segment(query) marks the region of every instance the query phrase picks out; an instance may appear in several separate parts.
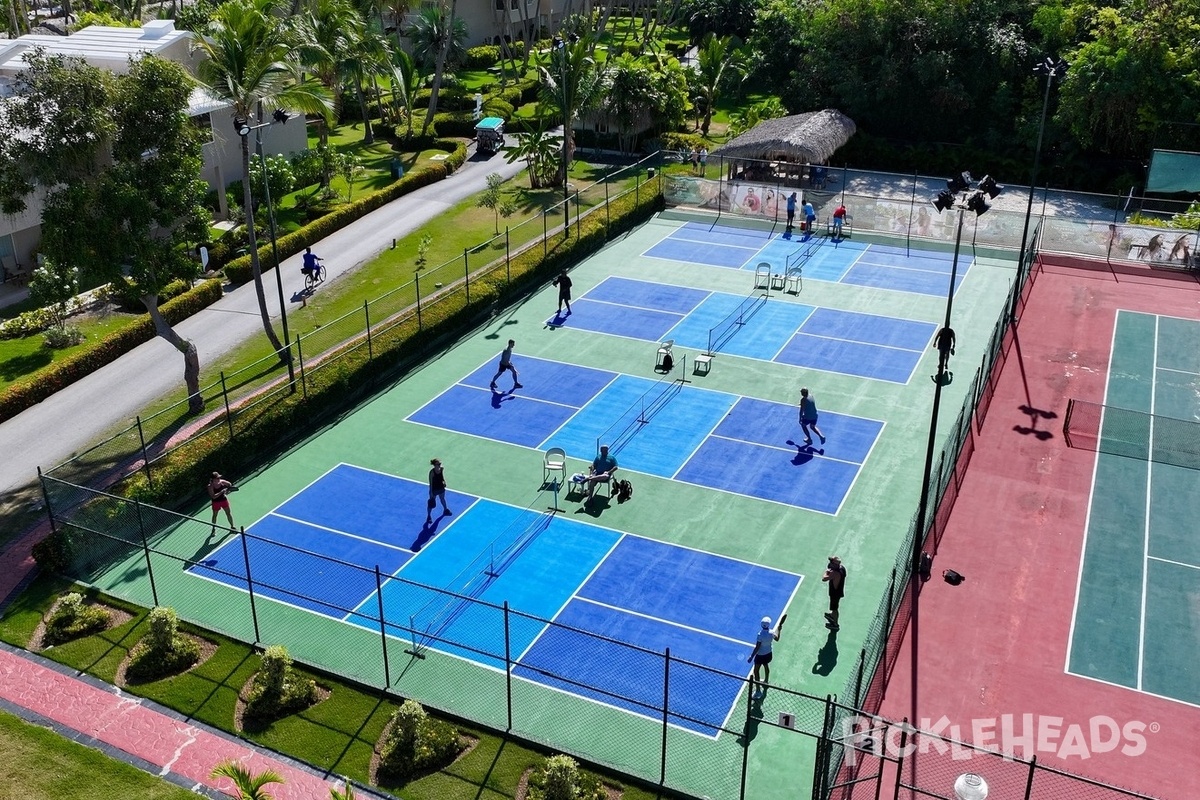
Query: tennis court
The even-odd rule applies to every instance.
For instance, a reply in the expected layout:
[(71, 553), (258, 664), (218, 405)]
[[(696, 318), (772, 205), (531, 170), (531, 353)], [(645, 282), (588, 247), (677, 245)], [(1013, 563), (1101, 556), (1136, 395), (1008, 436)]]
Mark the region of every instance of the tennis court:
[(676, 346), (706, 353), (724, 353), (811, 369), (907, 384), (936, 331), (935, 323), (807, 305), (780, 293), (769, 298), (758, 291), (747, 297), (611, 276), (572, 303), (573, 314), (555, 314), (546, 324), (655, 342), (672, 339)]
[[(767, 232), (724, 225), (688, 222), (643, 252), (646, 257), (752, 271), (760, 264), (769, 264), (775, 273), (785, 273), (788, 267), (801, 265), (805, 279), (817, 280), (942, 297), (946, 295), (953, 258), (953, 253), (910, 248), (895, 244), (844, 239), (834, 240), (827, 237)], [(954, 289), (956, 293), (974, 263), (970, 256), (962, 256), (958, 266)]]
[(540, 359), (521, 359), (522, 391), (501, 393), (488, 388), (494, 367), (485, 363), (410, 416), (409, 421), (538, 449), (561, 446), (582, 471), (604, 443), (624, 469), (836, 515), (884, 427), (883, 422), (844, 414), (823, 412), (820, 423), (830, 443), (823, 446), (797, 444), (799, 428), (793, 406), (690, 386), (670, 377), (655, 380)]
[(1123, 310), (1117, 312), (1105, 397), (1099, 425), (1099, 441), (1068, 659), (1067, 672), (1200, 706), (1200, 689), (1193, 677), (1194, 665), (1200, 661), (1200, 629), (1193, 600), (1200, 596), (1200, 543), (1194, 523), (1200, 516), (1200, 494), (1196, 493), (1197, 460), (1196, 427), (1200, 418), (1200, 321)]
[[(638, 714), (660, 700), (661, 651), (669, 647), (679, 662), (671, 686), (671, 706), (679, 713), (679, 727), (713, 737), (732, 711), (748, 671), (745, 654), (754, 642), (745, 640), (765, 612), (776, 618), (789, 606), (803, 576), (626, 534), (553, 514), (540, 504), (523, 509), (457, 492), (448, 493), (447, 502), (454, 514), (425, 524), (427, 485), (342, 463), (248, 528), (254, 552), (246, 560), (238, 540), (229, 540), (189, 570), (192, 574), (245, 590), (245, 561), (264, 566), (252, 576), (262, 596), (374, 630), (373, 616), (381, 604), (386, 618), (410, 620), (414, 649), (431, 649), (501, 671), (504, 661), (487, 654), (505, 653), (505, 629), (489, 623), (495, 607), (506, 602), (518, 613), (508, 637), (515, 674), (523, 679)], [(374, 566), (386, 575), (381, 600), (370, 571)], [(626, 644), (644, 650), (645, 658), (631, 661)], [(331, 497), (363, 498), (354, 504), (328, 502)]]

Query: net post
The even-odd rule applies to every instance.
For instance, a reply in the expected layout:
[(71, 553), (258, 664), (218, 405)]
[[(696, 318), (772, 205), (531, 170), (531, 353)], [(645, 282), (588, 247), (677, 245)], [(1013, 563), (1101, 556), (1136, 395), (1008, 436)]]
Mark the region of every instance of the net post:
[(410, 622), (409, 629), (411, 641), (411, 648), (405, 650), (405, 653), (417, 659), (424, 660), (425, 656), (417, 642), (416, 634), (415, 615), (409, 615)]
[(1063, 432), (1064, 440), (1068, 448), (1072, 448), (1072, 443), (1070, 433), (1070, 426), (1075, 402), (1074, 398), (1068, 399), (1068, 405), (1064, 415)]
[(489, 567), (485, 572), (489, 577), (494, 578), (498, 577), (499, 575), (495, 568), (495, 560), (494, 548), (495, 546), (494, 541), (489, 546)]
[(560, 508), (558, 503), (560, 487), (558, 479), (553, 479), (551, 486), (553, 493), (553, 505), (546, 509), (553, 514), (559, 513), (563, 510)]
[(386, 689), (390, 687), (390, 669), (387, 642), (384, 606), (382, 595), (382, 582), (381, 573), (378, 563), (375, 566), (375, 574), (379, 615), (382, 648), (383, 664), (385, 675), (385, 683), (383, 688)]

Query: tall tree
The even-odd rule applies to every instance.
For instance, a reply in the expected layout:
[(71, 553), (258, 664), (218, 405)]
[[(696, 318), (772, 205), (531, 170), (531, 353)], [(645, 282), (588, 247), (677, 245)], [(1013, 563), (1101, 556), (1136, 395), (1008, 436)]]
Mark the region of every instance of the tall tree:
[[(297, 19), (296, 29), (301, 38), (300, 59), (306, 67), (310, 68), (332, 98), (334, 120), (340, 118), (343, 86), (350, 72), (350, 62), (361, 50), (365, 27), (362, 15), (349, 0), (312, 0), (309, 9)], [(320, 145), (328, 145), (328, 126), (321, 126)]]
[(449, 10), (441, 3), (435, 6), (424, 7), (410, 29), (410, 34), (413, 44), (414, 55), (426, 70), (432, 67), (433, 73), (429, 106), (420, 135), (424, 136), (436, 113), (439, 95), (446, 65), (460, 59), (464, 51), (463, 47), (467, 36), (466, 23), (457, 16), (457, 0), (451, 0)]
[[(216, 96), (232, 105), (232, 117), (254, 122), (260, 109), (267, 115), (278, 109), (317, 114), (328, 122), (332, 111), (332, 102), (328, 91), (316, 79), (303, 79), (296, 53), (296, 38), (273, 14), (274, 0), (230, 0), (218, 9), (203, 36), (196, 39), (194, 47), (205, 56), (198, 69), (201, 82)], [(272, 326), (266, 302), (255, 230), (250, 211), (253, 207), (250, 180), (243, 180), (244, 207), (247, 211), (249, 248), (253, 278), (264, 330), (273, 348), (285, 362), (290, 356)], [(243, 175), (249, 176), (250, 136), (244, 136), (241, 143)]]
[[(180, 337), (159, 313), (158, 298), (166, 285), (176, 279), (193, 280), (200, 267), (187, 253), (206, 235), (205, 186), (199, 177), (202, 161), (202, 140), (186, 114), (192, 85), (182, 66), (149, 55), (133, 62), (127, 75), (113, 76), (79, 60), (37, 52), (30, 55), (16, 97), (10, 99), (5, 124), (26, 131), (24, 136), (7, 136), (9, 164), (24, 182), (6, 183), (6, 203), (24, 199), (8, 193), (15, 188), (28, 194), (35, 185), (44, 188), (41, 252), (58, 267), (78, 271), (89, 283), (108, 282), (128, 287), (141, 298), (159, 335), (183, 355), (185, 382), (193, 414), (204, 408), (199, 388), (199, 359), (195, 344)], [(89, 105), (76, 105), (85, 96)]]
[(547, 66), (540, 67), (541, 76), (540, 99), (542, 103), (557, 110), (563, 119), (565, 141), (562, 168), (564, 181), (574, 156), (575, 142), (573, 123), (583, 113), (597, 106), (602, 98), (605, 84), (604, 67), (591, 57), (591, 43), (586, 35), (571, 41), (557, 40)]
[[(421, 87), (422, 77), (412, 56), (396, 47), (392, 52), (391, 78), (393, 106), (402, 105), (407, 121), (407, 137), (411, 138), (413, 134), (413, 121), (417, 94)], [(397, 106), (395, 119), (399, 120), (399, 110)]]
[(746, 60), (740, 49), (742, 43), (736, 37), (730, 36), (719, 37), (712, 33), (707, 33), (698, 48), (697, 60), (698, 96), (704, 101), (704, 113), (701, 129), (702, 135), (707, 136), (716, 104), (721, 94), (728, 86), (740, 84), (746, 74)]

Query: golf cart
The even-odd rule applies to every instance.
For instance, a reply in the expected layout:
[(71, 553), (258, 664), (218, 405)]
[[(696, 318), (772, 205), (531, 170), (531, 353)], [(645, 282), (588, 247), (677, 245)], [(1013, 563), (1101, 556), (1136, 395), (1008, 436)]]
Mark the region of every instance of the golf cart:
[(504, 134), (504, 119), (497, 117), (486, 117), (477, 123), (475, 130), (478, 151), (484, 153), (496, 153), (505, 145)]

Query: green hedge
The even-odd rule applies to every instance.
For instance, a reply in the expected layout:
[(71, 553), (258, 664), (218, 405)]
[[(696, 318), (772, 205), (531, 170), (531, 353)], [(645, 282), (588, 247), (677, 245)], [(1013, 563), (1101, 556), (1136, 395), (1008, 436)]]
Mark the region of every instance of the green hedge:
[[(403, 195), (446, 178), (466, 161), (466, 145), (458, 141), (437, 140), (432, 147), (452, 153), (445, 161), (415, 169), (387, 187), (363, 196), (292, 232), (277, 238), (276, 243), (281, 261), (299, 252), (324, 238)], [(225, 275), (233, 283), (244, 283), (252, 279), (251, 256), (245, 255), (230, 261), (225, 268)], [(264, 272), (274, 267), (269, 239), (264, 242), (260, 239), (259, 256), (261, 268)]]
[(462, 334), (499, 305), (508, 305), (525, 293), (545, 284), (551, 277), (601, 248), (607, 241), (641, 223), (662, 207), (662, 197), (648, 188), (637, 199), (632, 193), (611, 202), (608, 224), (603, 209), (583, 218), (570, 239), (554, 238), (548, 255), (537, 245), (512, 258), (507, 272), (501, 268), (471, 282), (469, 303), (461, 285), (435, 303), (424, 305), (420, 330), (414, 316), (372, 337), (373, 359), (369, 359), (367, 349), (358, 346), (306, 375), (306, 391), (288, 394), (255, 413), (234, 417), (232, 440), (223, 425), (172, 450), (155, 464), (152, 487), (139, 471), (114, 491), (152, 504), (176, 507), (192, 499), (214, 468), (229, 472), (250, 470), (260, 465), (265, 453), (277, 452), (280, 445), (312, 430), (313, 421), (346, 411), (366, 397), (377, 380), (390, 380), (394, 370), (405, 368), (423, 356), (428, 346)]
[(464, 65), (469, 69), (486, 69), (494, 66), (499, 62), (501, 55), (500, 47), (495, 45), (482, 45), (475, 47), (468, 48), (465, 55)]
[[(8, 419), (113, 361), (156, 336), (156, 332), (151, 319), (147, 315), (138, 321), (105, 337), (66, 358), (12, 384), (0, 394), (0, 423)], [(160, 311), (169, 324), (174, 325), (221, 299), (223, 292), (220, 280), (205, 280), (189, 291), (162, 305)]]

